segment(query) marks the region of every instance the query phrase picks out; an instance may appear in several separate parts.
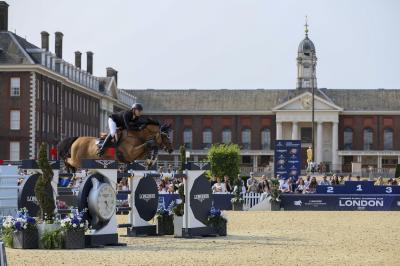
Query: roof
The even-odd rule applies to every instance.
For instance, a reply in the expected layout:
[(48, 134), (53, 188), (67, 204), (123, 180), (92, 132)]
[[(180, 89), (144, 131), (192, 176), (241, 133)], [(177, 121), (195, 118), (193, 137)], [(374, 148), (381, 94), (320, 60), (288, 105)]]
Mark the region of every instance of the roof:
[[(233, 90), (221, 89), (223, 90), (196, 90), (192, 89), (184, 90), (162, 90), (148, 89), (146, 90), (125, 90), (129, 93), (137, 97), (137, 101), (144, 104), (146, 110), (165, 112), (184, 111), (252, 111), (271, 111), (274, 107), (287, 101), (311, 89), (270, 90), (265, 89)], [(400, 89), (382, 90), (384, 89), (372, 90), (321, 89), (315, 91), (316, 95), (344, 109), (344, 111), (400, 111)]]
[(10, 32), (0, 32), (0, 64), (31, 64), (32, 60), (27, 53), (22, 49), (28, 49), (24, 47), (31, 47), (29, 46), (37, 47), (28, 42), (24, 39)]
[(299, 43), (298, 53), (302, 53), (308, 51), (315, 51), (315, 47), (312, 41), (307, 36)]

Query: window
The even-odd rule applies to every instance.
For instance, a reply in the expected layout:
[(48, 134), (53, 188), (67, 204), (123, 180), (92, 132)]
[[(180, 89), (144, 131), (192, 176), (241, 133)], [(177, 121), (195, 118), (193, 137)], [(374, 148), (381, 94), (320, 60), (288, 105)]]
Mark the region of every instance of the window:
[(365, 128), (363, 134), (364, 146), (364, 150), (370, 150), (372, 149), (373, 139), (373, 133), (372, 129), (368, 128)]
[(250, 149), (251, 143), (251, 130), (247, 128), (248, 129), (243, 129), (242, 132), (242, 145), (243, 149)]
[(16, 96), (20, 96), (20, 78), (11, 78), (10, 83), (10, 96), (14, 97)]
[(192, 147), (192, 129), (188, 128), (185, 128), (184, 131), (184, 144), (185, 148), (191, 149)]
[(384, 131), (384, 150), (392, 150), (393, 148), (393, 130), (390, 128), (385, 128)]
[(350, 128), (345, 128), (344, 131), (344, 149), (347, 150), (352, 150), (353, 138), (353, 130)]
[(10, 142), (10, 160), (13, 161), (19, 161), (20, 159), (20, 142)]
[(270, 137), (270, 130), (266, 128), (267, 129), (263, 129), (261, 133), (261, 145), (263, 150), (269, 150), (270, 148), (270, 142), (271, 144)]
[(207, 128), (203, 130), (203, 148), (210, 148), (212, 144), (212, 130), (209, 128)]
[(11, 110), (10, 113), (10, 129), (13, 130), (20, 130), (20, 111), (18, 110)]
[(222, 142), (225, 144), (227, 144), (231, 143), (232, 139), (232, 134), (230, 129), (224, 129), (222, 132)]

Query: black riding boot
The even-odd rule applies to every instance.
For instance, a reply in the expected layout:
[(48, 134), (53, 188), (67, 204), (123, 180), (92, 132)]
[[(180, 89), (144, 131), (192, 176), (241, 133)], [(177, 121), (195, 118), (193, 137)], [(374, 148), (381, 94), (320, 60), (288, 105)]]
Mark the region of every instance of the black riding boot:
[(112, 139), (112, 135), (110, 134), (108, 134), (102, 145), (98, 151), (97, 154), (100, 158), (101, 157), (104, 155), (105, 149), (110, 144)]

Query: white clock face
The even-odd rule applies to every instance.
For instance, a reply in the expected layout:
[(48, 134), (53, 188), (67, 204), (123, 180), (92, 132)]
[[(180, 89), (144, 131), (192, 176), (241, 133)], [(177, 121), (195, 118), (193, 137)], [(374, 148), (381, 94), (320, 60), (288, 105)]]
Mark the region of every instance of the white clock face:
[(108, 184), (102, 184), (99, 189), (97, 200), (97, 204), (98, 212), (101, 218), (107, 220), (111, 218), (115, 211), (116, 205), (116, 196), (114, 191), (112, 187)]

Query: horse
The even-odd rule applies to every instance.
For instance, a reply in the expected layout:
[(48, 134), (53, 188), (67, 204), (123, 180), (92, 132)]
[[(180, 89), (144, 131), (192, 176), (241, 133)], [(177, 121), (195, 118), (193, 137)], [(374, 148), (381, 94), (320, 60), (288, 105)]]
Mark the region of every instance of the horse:
[(71, 168), (75, 172), (81, 165), (81, 159), (94, 159), (117, 160), (123, 163), (130, 163), (136, 160), (145, 159), (149, 152), (153, 151), (153, 155), (151, 159), (147, 161), (149, 167), (156, 161), (157, 157), (158, 148), (162, 148), (169, 153), (173, 152), (172, 144), (167, 133), (171, 130), (170, 125), (161, 125), (157, 122), (153, 121), (154, 122), (149, 121), (141, 131), (137, 131), (128, 129), (121, 130), (117, 133), (120, 134), (119, 140), (115, 148), (115, 152), (110, 152), (106, 150), (105, 154), (101, 157), (97, 156), (98, 146), (98, 138), (85, 136), (81, 137), (73, 137), (65, 139), (58, 145), (59, 155), (64, 161), (67, 168)]

